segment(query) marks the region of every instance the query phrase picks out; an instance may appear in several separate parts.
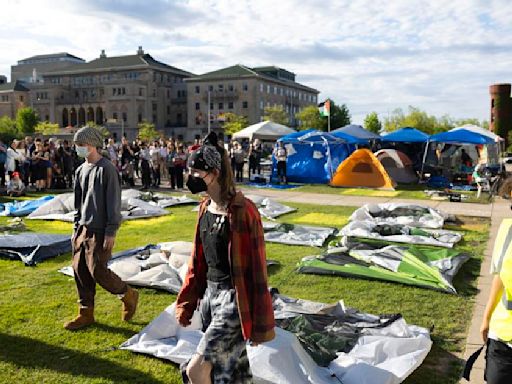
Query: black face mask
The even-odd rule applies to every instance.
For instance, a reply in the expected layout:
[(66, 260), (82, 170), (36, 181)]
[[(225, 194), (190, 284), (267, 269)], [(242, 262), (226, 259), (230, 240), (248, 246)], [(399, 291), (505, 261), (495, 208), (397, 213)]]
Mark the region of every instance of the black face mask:
[(188, 179), (186, 183), (187, 188), (194, 194), (207, 191), (208, 187), (203, 178), (190, 175), (189, 175)]

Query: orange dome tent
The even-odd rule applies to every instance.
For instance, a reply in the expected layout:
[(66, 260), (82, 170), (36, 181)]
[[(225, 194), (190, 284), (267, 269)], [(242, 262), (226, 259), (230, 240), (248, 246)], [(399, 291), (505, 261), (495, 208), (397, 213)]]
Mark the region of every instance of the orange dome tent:
[(330, 186), (341, 187), (354, 187), (377, 188), (381, 189), (394, 190), (394, 183), (380, 162), (370, 150), (366, 149), (359, 149), (341, 163), (338, 167), (330, 182)]

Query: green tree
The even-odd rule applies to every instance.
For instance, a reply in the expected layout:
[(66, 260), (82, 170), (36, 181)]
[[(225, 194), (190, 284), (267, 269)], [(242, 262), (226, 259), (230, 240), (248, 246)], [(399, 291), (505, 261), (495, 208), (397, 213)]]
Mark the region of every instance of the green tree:
[(429, 115), (424, 111), (410, 105), (408, 109), (408, 114), (405, 114), (401, 108), (395, 109), (389, 117), (384, 120), (384, 129), (387, 131), (394, 131), (406, 127), (413, 127), (428, 134), (433, 134), (451, 129), (453, 127), (453, 123), (449, 117), (447, 116), (442, 117), (439, 121), (435, 116)]
[(0, 117), (0, 138), (4, 143), (8, 143), (14, 139), (20, 137), (20, 135), (16, 127), (16, 122), (12, 119), (7, 116), (2, 116), (4, 117)]
[(247, 127), (248, 125), (248, 121), (247, 117), (242, 115), (238, 115), (234, 113), (229, 112), (224, 114), (224, 118), (225, 120), (222, 126), (224, 131), (227, 135), (232, 135), (237, 132)]
[(265, 120), (272, 121), (272, 122), (284, 125), (288, 125), (289, 123), (289, 118), (282, 105), (278, 105), (278, 106), (271, 107), (273, 106), (268, 106), (264, 108), (264, 114), (263, 119)]
[(318, 109), (315, 105), (311, 105), (303, 108), (300, 112), (296, 113), (295, 117), (300, 121), (300, 125), (296, 128), (299, 130), (304, 130), (312, 128), (319, 130), (323, 130), (324, 120), (325, 118), (321, 117), (319, 113)]
[(32, 108), (28, 107), (23, 107), (25, 108), (21, 108), (17, 111), (16, 120), (16, 126), (19, 133), (24, 135), (34, 133), (35, 128), (39, 120), (38, 116)]
[(43, 121), (45, 122), (40, 122), (36, 125), (35, 130), (35, 132), (40, 134), (47, 135), (54, 134), (59, 132), (59, 125), (57, 124), (53, 124), (47, 121)]
[(382, 129), (382, 125), (380, 121), (376, 112), (371, 112), (365, 117), (364, 122), (364, 128), (370, 131), (371, 132), (378, 134)]
[(138, 135), (142, 140), (146, 141), (150, 141), (155, 139), (159, 137), (159, 132), (155, 129), (155, 125), (146, 121), (144, 121), (138, 124), (138, 126), (139, 131)]
[[(348, 107), (344, 104), (338, 105), (333, 102), (335, 101), (330, 100), (330, 115), (331, 123), (330, 121), (331, 130), (345, 126), (351, 124), (351, 118), (350, 113)], [(323, 118), (324, 122), (324, 126), (322, 130), (327, 131), (328, 129), (328, 123), (327, 118)]]

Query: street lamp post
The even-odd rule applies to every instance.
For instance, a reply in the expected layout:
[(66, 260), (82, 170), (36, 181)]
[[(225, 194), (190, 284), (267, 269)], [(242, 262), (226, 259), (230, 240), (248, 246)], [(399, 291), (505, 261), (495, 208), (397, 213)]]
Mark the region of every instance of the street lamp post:
[(210, 112), (211, 114), (210, 99), (210, 90), (208, 90), (208, 100), (207, 104), (208, 112), (208, 133), (210, 133), (211, 129), (211, 117)]

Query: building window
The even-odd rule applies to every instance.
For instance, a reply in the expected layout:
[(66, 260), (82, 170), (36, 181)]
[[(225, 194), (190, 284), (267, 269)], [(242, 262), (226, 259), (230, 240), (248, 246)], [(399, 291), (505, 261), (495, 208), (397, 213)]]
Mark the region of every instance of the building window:
[(267, 85), (267, 94), (270, 94), (270, 89), (271, 89), (270, 85)]
[(274, 86), (274, 94), (275, 94), (279, 93), (277, 92), (277, 88), (278, 87)]
[(491, 103), (491, 108), (494, 108), (495, 103), (494, 98), (492, 98)]
[(302, 95), (299, 91), (298, 96), (299, 101), (303, 100), (302, 99)]
[[(170, 91), (171, 90), (167, 89), (167, 98), (170, 98)], [(180, 97), (180, 91), (178, 91), (178, 97)]]
[(224, 106), (222, 102), (221, 101), (218, 105), (219, 110), (223, 110)]
[(242, 109), (243, 107), (244, 109), (248, 108), (248, 102), (247, 101), (243, 101), (242, 105)]
[(114, 112), (112, 116), (113, 118), (113, 119), (117, 120), (118, 116), (117, 112)]
[(195, 93), (198, 94), (200, 93), (200, 86), (195, 86)]
[(126, 94), (126, 90), (123, 86), (122, 90), (122, 94), (125, 95)]
[(283, 96), (284, 94), (284, 89), (282, 88), (280, 88), (280, 95)]
[(156, 88), (154, 88), (153, 91), (153, 97), (156, 97)]
[(233, 109), (234, 107), (234, 103), (232, 102), (228, 102), (228, 109)]
[(141, 123), (142, 121), (142, 115), (140, 112), (138, 115), (138, 123)]
[(209, 91), (213, 91), (213, 85), (209, 85), (208, 88)]
[(243, 87), (242, 85), (243, 91), (248, 91), (248, 84), (247, 83), (243, 83)]
[(20, 102), (23, 102), (24, 100), (24, 98), (21, 94), (19, 98)]
[(169, 104), (166, 108), (167, 109), (167, 113), (169, 116), (171, 112)]
[(215, 104), (211, 103), (210, 104), (210, 110), (213, 110), (214, 109), (213, 105)]
[(196, 102), (195, 105), (195, 110), (200, 110), (200, 103)]
[(139, 96), (143, 96), (143, 88), (139, 88)]
[(260, 92), (263, 93), (264, 91), (264, 86), (261, 82), (260, 87)]
[(230, 91), (234, 91), (234, 87), (233, 84), (229, 84), (228, 86), (228, 90)]
[(260, 100), (260, 109), (263, 110), (264, 108), (264, 104), (263, 100)]
[[(116, 96), (117, 92), (117, 90), (118, 89), (114, 88), (112, 90), (112, 96)], [(78, 92), (75, 92), (76, 96), (77, 98), (78, 96)]]
[(219, 84), (218, 86), (218, 90), (221, 91), (225, 90), (224, 89), (224, 85), (223, 84)]
[(123, 122), (125, 122), (126, 124), (127, 120), (127, 114), (126, 112), (122, 112), (122, 118)]
[(152, 105), (152, 109), (155, 113), (157, 110), (157, 103), (153, 103)]

